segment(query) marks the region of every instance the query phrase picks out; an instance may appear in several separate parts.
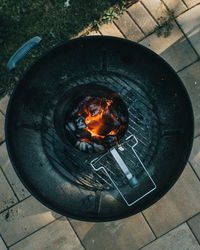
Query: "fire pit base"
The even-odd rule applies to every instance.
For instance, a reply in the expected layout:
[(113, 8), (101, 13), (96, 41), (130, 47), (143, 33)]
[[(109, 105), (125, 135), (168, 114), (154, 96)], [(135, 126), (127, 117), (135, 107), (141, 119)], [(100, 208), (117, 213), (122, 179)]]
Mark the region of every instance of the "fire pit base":
[[(37, 61), (23, 76), (12, 95), (8, 107), (6, 121), (6, 139), (9, 156), (18, 176), (30, 192), (45, 205), (63, 215), (82, 220), (93, 221), (105, 221), (123, 218), (141, 211), (157, 201), (168, 191), (179, 177), (185, 166), (192, 146), (193, 136), (193, 115), (190, 100), (182, 82), (172, 68), (160, 57), (148, 49), (140, 45), (124, 39), (110, 37), (92, 36), (71, 40), (51, 50)], [(155, 183), (157, 188), (130, 207), (124, 201), (110, 181), (105, 172), (95, 171), (90, 164), (95, 157), (99, 157), (99, 153), (86, 153), (74, 147), (65, 127), (66, 123), (66, 111), (65, 94), (69, 93), (66, 99), (70, 99), (71, 90), (89, 85), (99, 85), (103, 88), (108, 88), (122, 99), (128, 113), (128, 121), (127, 128), (118, 143), (123, 143), (123, 139), (132, 134), (137, 138), (138, 142), (134, 149)], [(128, 197), (131, 202), (138, 198), (138, 192), (145, 193), (147, 184), (145, 171), (141, 172), (141, 166), (136, 161), (131, 151), (126, 150), (126, 157), (122, 157), (120, 147), (117, 151), (138, 183), (130, 190), (124, 174), (118, 178), (116, 161), (108, 153), (104, 158), (113, 179), (124, 194), (128, 192)], [(90, 94), (82, 93), (86, 96)]]

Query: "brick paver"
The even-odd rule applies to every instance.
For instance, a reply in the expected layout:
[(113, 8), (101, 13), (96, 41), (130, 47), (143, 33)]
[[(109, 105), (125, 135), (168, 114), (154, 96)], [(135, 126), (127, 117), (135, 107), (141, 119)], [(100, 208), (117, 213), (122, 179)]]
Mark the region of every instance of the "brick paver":
[(90, 33), (86, 36), (100, 35), (101, 35), (99, 32), (94, 30), (95, 31), (88, 32)]
[(8, 106), (9, 96), (7, 95), (1, 99), (0, 100), (0, 109), (4, 115), (5, 113), (6, 115), (7, 104)]
[(73, 219), (68, 218), (70, 219), (69, 220), (76, 232), (80, 239), (83, 240), (86, 235), (89, 231), (95, 224), (94, 222), (86, 222)]
[(0, 165), (10, 183), (16, 194), (19, 200), (21, 200), (29, 196), (30, 194), (24, 186), (17, 176), (11, 163), (9, 159), (9, 158), (6, 147), (6, 143), (2, 143), (4, 144), (0, 145)]
[(119, 30), (114, 23), (107, 23), (109, 24), (104, 24), (100, 27), (99, 31), (103, 34), (101, 35), (114, 36), (123, 38), (123, 36), (121, 32)]
[(83, 250), (83, 248), (79, 240), (70, 225), (68, 221), (64, 218), (63, 218), (48, 225), (37, 232), (28, 237), (24, 240), (11, 247), (10, 250)]
[(131, 6), (128, 10), (129, 13), (136, 22), (140, 27), (146, 35), (153, 32), (155, 28), (157, 25), (153, 18), (151, 16), (143, 6), (140, 2), (137, 3)]
[(190, 158), (189, 160), (195, 171), (199, 177), (200, 179), (200, 136), (196, 138), (195, 137), (193, 144), (192, 152), (191, 153)]
[(188, 223), (192, 231), (198, 240), (200, 244), (200, 212), (199, 214), (195, 216), (188, 221)]
[(30, 197), (15, 206), (4, 212), (0, 214), (0, 233), (4, 239), (7, 245), (10, 245), (25, 237), (44, 226), (61, 216), (53, 212), (44, 206), (38, 201), (34, 197)]
[(7, 248), (2, 239), (0, 235), (0, 250), (7, 250)]
[(179, 73), (179, 75), (183, 81), (184, 84), (189, 94), (191, 99), (194, 112), (195, 126), (195, 136), (200, 135), (200, 61), (198, 61), (185, 69)]
[(187, 8), (185, 4), (184, 4), (182, 0), (163, 0), (169, 9), (171, 11), (172, 11), (175, 16), (179, 15), (183, 12), (187, 10)]
[(186, 223), (185, 223), (176, 228), (160, 238), (146, 246), (147, 247), (141, 248), (144, 250), (161, 250), (159, 249), (166, 250), (199, 250), (200, 248), (200, 247), (194, 236), (189, 228)]
[(150, 12), (157, 21), (159, 23), (163, 21), (165, 19), (166, 21), (169, 17), (169, 14), (165, 6), (161, 0), (142, 0), (142, 2)]
[[(128, 249), (135, 250), (143, 246), (151, 241), (155, 239), (155, 237), (151, 231), (148, 225), (141, 214), (136, 215), (129, 218), (112, 222), (100, 223), (95, 223), (90, 229), (85, 236), (82, 241), (84, 245), (87, 250), (103, 250), (101, 249), (108, 250), (119, 250), (124, 249), (124, 250)], [(82, 223), (84, 222), (79, 222)]]
[(128, 14), (126, 12), (122, 15), (124, 16), (119, 17), (115, 22), (119, 27), (122, 31), (126, 38), (133, 41), (137, 41), (136, 42), (140, 40), (144, 37), (144, 35), (140, 29), (137, 26)]
[[(17, 201), (17, 199), (14, 194), (5, 177), (0, 167), (0, 212), (15, 204)], [(0, 224), (0, 229), (1, 227), (1, 222)]]
[(185, 3), (189, 8), (194, 6), (195, 5), (200, 3), (200, 0), (184, 0)]
[(4, 125), (5, 119), (4, 115), (0, 112), (0, 143), (4, 141), (5, 140)]
[(200, 5), (197, 5), (197, 6), (189, 10), (183, 14), (179, 17), (177, 19), (178, 22), (188, 38), (200, 56)]
[(171, 190), (159, 201), (144, 211), (144, 214), (157, 236), (159, 236), (174, 228), (177, 225), (183, 222), (200, 211), (200, 183), (193, 171), (188, 164), (182, 175)]
[(159, 37), (154, 33), (151, 35), (142, 40), (140, 43), (145, 46), (149, 48), (161, 56), (177, 71), (181, 70), (183, 68), (196, 60), (197, 60), (197, 56), (188, 42), (181, 31), (175, 23), (174, 21), (173, 24), (173, 28), (169, 37)]
[[(83, 249), (78, 238), (82, 241), (86, 250), (93, 249), (125, 250), (142, 248), (146, 250), (163, 249), (200, 249), (196, 239), (200, 239), (200, 198), (200, 182), (197, 176), (200, 176), (200, 63), (198, 53), (200, 57), (200, 0), (142, 0), (133, 6), (113, 23), (105, 24), (100, 27), (100, 32), (92, 31), (87, 35), (110, 35), (129, 39), (133, 41), (140, 42), (162, 56), (178, 72), (188, 91), (193, 105), (195, 121), (195, 138), (192, 152), (189, 160), (192, 168), (188, 164), (180, 178), (173, 188), (159, 201), (144, 211), (145, 219), (141, 213), (123, 220), (105, 223), (89, 223), (70, 219), (73, 229), (67, 220), (45, 207), (31, 196), (17, 177), (8, 158), (5, 145), (4, 124), (6, 109), (9, 97), (7, 96), (0, 100), (0, 235), (0, 250), (7, 249), (3, 241), (13, 250), (64, 249)], [(169, 19), (169, 14), (166, 7), (175, 13), (179, 28), (175, 23), (171, 34), (168, 38), (160, 37), (154, 34), (144, 37), (155, 29), (156, 22), (161, 22), (162, 18)], [(159, 239), (156, 239), (151, 227)]]

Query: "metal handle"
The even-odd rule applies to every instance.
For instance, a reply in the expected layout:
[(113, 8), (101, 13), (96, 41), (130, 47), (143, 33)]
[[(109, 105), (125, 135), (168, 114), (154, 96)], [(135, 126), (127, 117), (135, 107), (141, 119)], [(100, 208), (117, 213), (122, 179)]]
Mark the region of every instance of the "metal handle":
[(127, 167), (125, 163), (115, 148), (111, 149), (110, 153), (111, 153), (115, 160), (118, 164), (122, 171), (125, 175), (131, 185), (131, 186), (135, 187), (134, 186), (138, 185), (138, 181), (136, 177), (132, 175), (128, 168)]
[[(126, 195), (124, 195), (122, 190), (118, 187), (106, 169), (105, 165), (100, 164), (100, 168), (97, 164), (97, 162), (100, 162), (103, 157), (108, 154), (109, 153), (107, 153), (102, 156), (98, 158), (93, 159), (90, 163), (90, 164), (95, 171), (99, 171), (102, 170), (106, 173), (113, 185), (117, 190), (125, 202), (128, 206), (132, 206), (133, 205), (155, 190), (157, 187), (154, 181), (143, 164), (135, 150), (135, 148), (138, 144), (138, 139), (133, 135), (131, 135), (125, 139), (125, 141), (129, 141), (129, 139), (134, 139), (134, 145), (131, 145), (132, 150), (137, 159), (145, 172), (146, 172), (147, 176), (150, 180), (152, 186), (147, 192), (143, 192), (144, 190), (142, 189), (142, 195), (140, 191), (140, 193), (139, 197), (137, 197), (133, 202), (131, 199), (131, 201), (126, 198)], [(111, 149), (110, 152), (113, 157), (124, 174), (128, 180), (129, 184), (134, 188), (139, 185), (139, 182), (135, 175), (132, 174), (121, 157), (115, 147), (115, 148)], [(118, 147), (121, 151), (121, 147), (125, 142)]]
[(7, 67), (10, 71), (11, 70), (15, 68), (17, 63), (33, 48), (40, 43), (42, 39), (38, 36), (36, 36), (29, 40), (20, 47), (11, 57), (8, 62)]

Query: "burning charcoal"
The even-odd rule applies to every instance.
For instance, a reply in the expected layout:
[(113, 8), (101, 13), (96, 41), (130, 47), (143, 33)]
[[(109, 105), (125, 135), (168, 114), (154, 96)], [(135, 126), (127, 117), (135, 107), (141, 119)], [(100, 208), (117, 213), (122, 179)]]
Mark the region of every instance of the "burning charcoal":
[(66, 125), (65, 123), (65, 129), (69, 131), (75, 131), (76, 128), (75, 127), (74, 123), (70, 122), (69, 121)]
[(69, 131), (70, 131), (70, 129), (68, 125), (69, 124), (65, 124), (65, 129)]
[(112, 116), (111, 118), (111, 114), (109, 110), (106, 110), (103, 115), (102, 120), (101, 126), (100, 126), (98, 130), (98, 134), (104, 136), (108, 134), (115, 128), (114, 126), (114, 122)]
[(89, 131), (83, 130), (82, 129), (81, 137), (83, 138), (90, 139), (91, 135)]
[(103, 142), (109, 146), (113, 146), (116, 145), (116, 136), (114, 135), (110, 135), (106, 136), (103, 140)]
[(93, 151), (93, 146), (89, 143), (85, 141), (77, 141), (76, 143), (76, 147), (80, 150), (86, 152), (92, 153)]
[(101, 113), (101, 109), (100, 106), (99, 106), (95, 104), (91, 104), (89, 107), (90, 111), (92, 116), (96, 116), (97, 114)]
[(116, 128), (120, 126), (120, 121), (116, 119), (113, 119), (113, 126)]
[(75, 132), (76, 137), (82, 138), (83, 137), (82, 134), (83, 130), (77, 129)]
[(66, 125), (73, 131), (75, 131), (76, 127), (75, 129), (75, 124), (72, 122), (70, 122)]
[(80, 142), (80, 146), (79, 146), (81, 151), (84, 151), (85, 153), (86, 149), (87, 143), (88, 142), (82, 141)]
[(85, 130), (83, 130), (77, 129), (75, 132), (76, 137), (87, 139), (90, 139), (91, 137), (91, 136), (90, 132), (89, 132)]
[(79, 109), (80, 108), (75, 108), (72, 112), (72, 116), (76, 115), (78, 113)]
[(84, 98), (83, 102), (87, 102), (91, 100), (93, 98), (90, 96), (88, 96)]
[(93, 150), (93, 146), (87, 142), (86, 141), (82, 141), (80, 144), (80, 149), (83, 151), (91, 153)]
[(93, 146), (91, 144), (87, 143), (87, 152), (92, 153), (93, 151)]
[(75, 145), (79, 150), (80, 148), (80, 141), (77, 141)]
[(104, 119), (113, 119), (111, 117), (111, 113), (109, 109), (108, 109), (104, 111), (103, 116)]
[(76, 124), (78, 128), (79, 129), (85, 129), (86, 128), (85, 119), (83, 116), (79, 116), (76, 120)]
[(112, 104), (109, 108), (110, 112), (114, 115), (115, 118), (118, 118), (118, 114), (116, 110), (113, 106)]
[(101, 105), (103, 109), (105, 109), (107, 105), (106, 98), (103, 97), (101, 101)]
[(99, 153), (101, 153), (105, 152), (105, 147), (102, 145), (95, 143), (93, 143), (94, 150)]
[(123, 124), (126, 123), (126, 119), (125, 116), (121, 115), (120, 118), (120, 119)]
[(95, 120), (91, 120), (87, 125), (89, 129), (93, 129), (98, 126), (99, 126), (99, 125), (98, 121)]
[(118, 134), (122, 134), (124, 131), (126, 127), (125, 125), (120, 125), (120, 127), (118, 129)]

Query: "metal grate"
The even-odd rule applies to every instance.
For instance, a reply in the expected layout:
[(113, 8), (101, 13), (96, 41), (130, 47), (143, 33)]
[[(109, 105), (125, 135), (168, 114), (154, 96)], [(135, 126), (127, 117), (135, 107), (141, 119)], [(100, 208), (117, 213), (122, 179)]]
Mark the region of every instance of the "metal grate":
[[(138, 144), (135, 150), (143, 163), (148, 169), (148, 165), (154, 155), (158, 141), (157, 141), (159, 130), (157, 115), (153, 105), (150, 99), (143, 89), (142, 84), (126, 77), (122, 75), (106, 71), (106, 72), (99, 73), (94, 72), (85, 76), (80, 76), (77, 78), (66, 82), (64, 81), (65, 77), (63, 76), (60, 80), (62, 87), (48, 105), (49, 105), (46, 109), (47, 113), (43, 116), (43, 128), (42, 135), (43, 145), (46, 153), (53, 166), (59, 170), (64, 175), (77, 184), (85, 188), (95, 190), (111, 189), (113, 186), (108, 177), (104, 171), (98, 172), (91, 168), (90, 163), (93, 159), (95, 155), (82, 153), (77, 160), (77, 151), (71, 148), (67, 148), (62, 142), (56, 133), (54, 126), (54, 110), (58, 101), (63, 93), (71, 88), (84, 84), (90, 84), (92, 83), (105, 86), (119, 94), (128, 107), (129, 115), (129, 123), (125, 138), (132, 134), (136, 136), (138, 140)], [(133, 153), (132, 150), (126, 149), (126, 159), (130, 168), (131, 172), (138, 176), (142, 173), (141, 167)], [(110, 165), (109, 170), (113, 176), (118, 174), (117, 183), (116, 183), (119, 187), (126, 184), (126, 178), (122, 174), (116, 173), (117, 164), (108, 158), (106, 163)]]
[[(96, 171), (104, 171), (108, 175), (110, 180), (125, 202), (129, 206), (133, 205), (140, 200), (153, 191), (157, 188), (155, 183), (137, 154), (135, 151), (135, 147), (138, 145), (138, 141), (136, 137), (131, 134), (124, 142), (116, 146), (110, 150), (105, 154), (96, 159), (92, 160), (91, 164), (92, 168)], [(136, 174), (130, 170), (132, 166), (137, 161), (141, 167), (142, 175), (143, 180), (145, 177), (145, 185), (138, 179)], [(116, 183), (120, 177), (117, 173), (123, 174), (121, 175), (126, 177), (126, 182), (124, 186), (118, 187)], [(127, 150), (129, 151), (131, 150), (135, 160), (130, 162), (126, 157)], [(133, 188), (136, 192), (134, 199), (129, 195), (132, 191)], [(113, 171), (109, 171), (116, 165), (116, 161), (118, 166), (118, 170), (115, 166), (115, 172), (113, 176)], [(112, 159), (106, 160), (111, 156), (112, 154)], [(108, 163), (112, 160), (112, 165)]]

